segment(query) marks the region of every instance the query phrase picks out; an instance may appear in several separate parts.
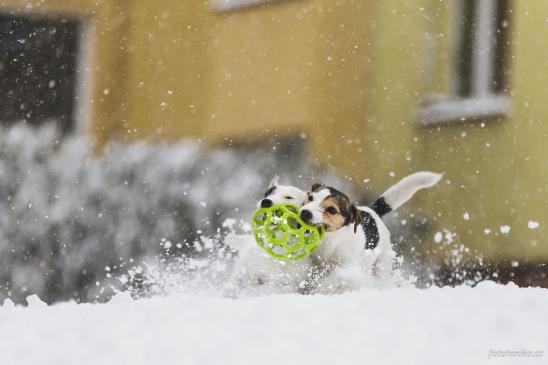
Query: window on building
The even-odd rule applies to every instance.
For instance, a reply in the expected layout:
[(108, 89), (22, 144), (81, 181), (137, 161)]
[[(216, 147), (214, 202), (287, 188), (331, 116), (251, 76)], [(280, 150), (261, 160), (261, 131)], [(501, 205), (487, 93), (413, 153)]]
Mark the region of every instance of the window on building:
[(58, 122), (62, 130), (67, 131), (73, 127), (76, 99), (76, 77), (77, 55), (79, 44), (79, 22), (63, 18), (38, 18), (22, 16), (0, 15), (0, 91), (0, 123), (7, 124), (20, 121), (36, 124), (49, 120)]
[(213, 8), (217, 10), (226, 11), (251, 6), (275, 1), (277, 0), (214, 0), (212, 3)]
[(449, 90), (441, 97), (424, 103), (419, 112), (419, 120), (425, 125), (449, 121), (477, 119), (503, 116), (509, 111), (509, 101), (507, 97), (507, 77), (508, 67), (507, 63), (509, 48), (508, 33), (510, 9), (507, 0), (454, 0), (453, 12), (454, 26), (452, 61), (450, 72)]

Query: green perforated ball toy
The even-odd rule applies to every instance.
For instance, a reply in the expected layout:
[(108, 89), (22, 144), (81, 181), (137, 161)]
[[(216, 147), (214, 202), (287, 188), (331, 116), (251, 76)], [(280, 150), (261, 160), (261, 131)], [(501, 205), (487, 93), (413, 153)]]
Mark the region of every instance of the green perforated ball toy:
[(254, 214), (252, 220), (252, 228), (257, 244), (271, 256), (276, 259), (286, 261), (293, 261), (307, 256), (313, 253), (319, 246), (324, 237), (324, 231), (323, 227), (318, 228), (307, 224), (300, 218), (298, 213), (299, 209), (296, 205), (290, 204), (279, 204), (268, 208), (260, 208)]

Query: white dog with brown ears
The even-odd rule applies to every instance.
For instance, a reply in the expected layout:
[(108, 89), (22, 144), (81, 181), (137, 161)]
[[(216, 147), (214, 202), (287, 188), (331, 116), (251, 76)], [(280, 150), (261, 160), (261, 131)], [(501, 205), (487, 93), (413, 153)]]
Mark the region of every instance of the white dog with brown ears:
[[(443, 175), (430, 172), (418, 172), (404, 178), (390, 188), (377, 199), (371, 207), (353, 205), (347, 195), (331, 187), (320, 184), (314, 184), (306, 202), (301, 208), (300, 213), (301, 218), (308, 224), (324, 226), (326, 232), (324, 241), (320, 244), (319, 248), (313, 255), (313, 260), (329, 267), (342, 267), (349, 266), (358, 267), (363, 271), (377, 277), (385, 277), (390, 276), (395, 256), (390, 238), (390, 232), (382, 220), (382, 216), (398, 208), (410, 199), (418, 190), (431, 187), (438, 183)], [(334, 278), (328, 279), (326, 284), (339, 286)]]

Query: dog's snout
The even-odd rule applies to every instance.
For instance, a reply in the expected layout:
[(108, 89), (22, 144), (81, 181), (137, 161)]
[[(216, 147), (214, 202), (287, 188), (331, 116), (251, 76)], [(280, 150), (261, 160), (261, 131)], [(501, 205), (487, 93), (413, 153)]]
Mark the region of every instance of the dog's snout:
[(300, 216), (303, 221), (309, 223), (312, 218), (313, 215), (312, 215), (311, 211), (307, 210), (303, 210), (300, 212)]
[(260, 204), (261, 206), (261, 208), (268, 208), (272, 206), (273, 204), (273, 202), (269, 199), (263, 199)]

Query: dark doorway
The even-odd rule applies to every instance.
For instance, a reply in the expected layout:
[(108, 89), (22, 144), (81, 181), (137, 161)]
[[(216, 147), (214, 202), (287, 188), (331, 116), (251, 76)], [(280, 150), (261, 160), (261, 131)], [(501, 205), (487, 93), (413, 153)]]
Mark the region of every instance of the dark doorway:
[(38, 124), (47, 120), (54, 120), (65, 133), (73, 128), (76, 97), (77, 55), (79, 48), (81, 24), (76, 20), (64, 18), (40, 18), (0, 14), (0, 123), (6, 125), (20, 120), (32, 124)]

